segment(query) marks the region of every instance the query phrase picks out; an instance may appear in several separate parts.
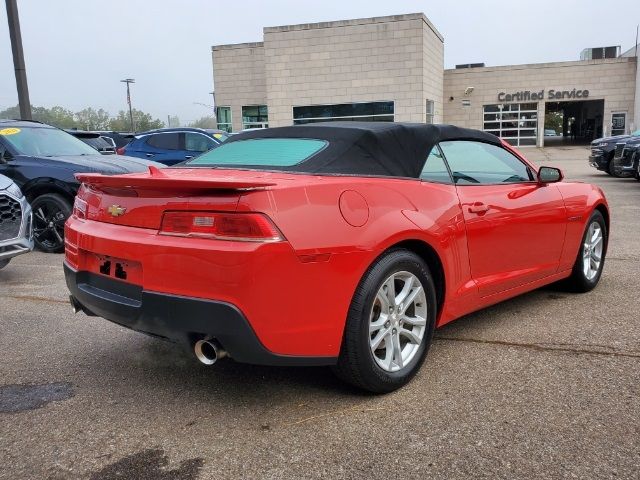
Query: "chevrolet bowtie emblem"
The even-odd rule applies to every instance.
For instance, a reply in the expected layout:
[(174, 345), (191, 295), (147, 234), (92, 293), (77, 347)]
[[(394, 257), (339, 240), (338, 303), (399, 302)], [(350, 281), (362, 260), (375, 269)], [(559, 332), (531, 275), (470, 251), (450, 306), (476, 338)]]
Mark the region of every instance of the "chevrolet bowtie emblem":
[(110, 214), (114, 217), (122, 216), (126, 212), (126, 208), (118, 205), (113, 205), (109, 207), (108, 208), (107, 210), (109, 214)]

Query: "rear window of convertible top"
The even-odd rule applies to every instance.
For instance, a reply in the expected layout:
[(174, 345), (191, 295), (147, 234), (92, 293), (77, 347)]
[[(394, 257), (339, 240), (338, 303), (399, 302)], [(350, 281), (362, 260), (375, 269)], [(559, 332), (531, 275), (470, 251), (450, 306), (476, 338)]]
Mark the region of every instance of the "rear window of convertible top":
[(328, 144), (326, 140), (293, 138), (256, 138), (254, 139), (240, 140), (223, 144), (189, 161), (186, 165), (203, 166), (285, 167), (294, 166), (310, 158), (325, 148)]

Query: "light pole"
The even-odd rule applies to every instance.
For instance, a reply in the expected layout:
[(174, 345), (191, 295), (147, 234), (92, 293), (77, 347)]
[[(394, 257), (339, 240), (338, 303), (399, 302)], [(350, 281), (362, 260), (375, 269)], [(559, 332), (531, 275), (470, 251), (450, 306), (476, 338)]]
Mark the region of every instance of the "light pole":
[(134, 121), (132, 111), (132, 106), (130, 94), (130, 85), (131, 83), (135, 83), (135, 80), (131, 78), (128, 78), (120, 81), (123, 83), (126, 83), (127, 89), (127, 101), (129, 108), (129, 112), (131, 129), (132, 133), (136, 133)]
[(17, 4), (16, 0), (6, 0), (6, 6), (9, 30), (15, 73), (21, 119), (28, 120), (32, 118), (26, 74), (26, 70), (23, 51), (18, 13)]

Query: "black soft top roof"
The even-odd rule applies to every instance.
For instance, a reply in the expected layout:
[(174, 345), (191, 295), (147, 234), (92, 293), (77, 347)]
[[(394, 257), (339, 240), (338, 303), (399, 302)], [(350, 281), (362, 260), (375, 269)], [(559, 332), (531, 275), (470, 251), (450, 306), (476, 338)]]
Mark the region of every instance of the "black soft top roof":
[(411, 123), (371, 122), (325, 122), (295, 126), (272, 128), (251, 131), (230, 137), (225, 143), (229, 143), (251, 139), (274, 138), (304, 138), (325, 140), (329, 143), (326, 148), (299, 164), (287, 167), (274, 167), (279, 170), (319, 174), (336, 174), (390, 176), (419, 178), (428, 154), (434, 145), (441, 141), (454, 140), (473, 140), (497, 145), (501, 144), (500, 138), (490, 134), (475, 130), (440, 124), (431, 125)]

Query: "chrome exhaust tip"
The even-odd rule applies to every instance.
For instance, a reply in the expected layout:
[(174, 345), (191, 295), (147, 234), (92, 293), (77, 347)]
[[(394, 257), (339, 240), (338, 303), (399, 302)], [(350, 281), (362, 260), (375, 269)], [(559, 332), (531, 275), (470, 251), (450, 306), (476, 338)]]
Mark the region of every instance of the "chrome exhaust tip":
[(73, 313), (76, 314), (83, 310), (82, 309), (82, 308), (78, 301), (72, 296), (70, 296), (69, 299), (70, 303), (72, 307)]
[(226, 351), (221, 348), (218, 343), (210, 339), (200, 339), (194, 345), (194, 352), (197, 358), (202, 364), (210, 366), (216, 363), (219, 359), (223, 358), (227, 355)]

